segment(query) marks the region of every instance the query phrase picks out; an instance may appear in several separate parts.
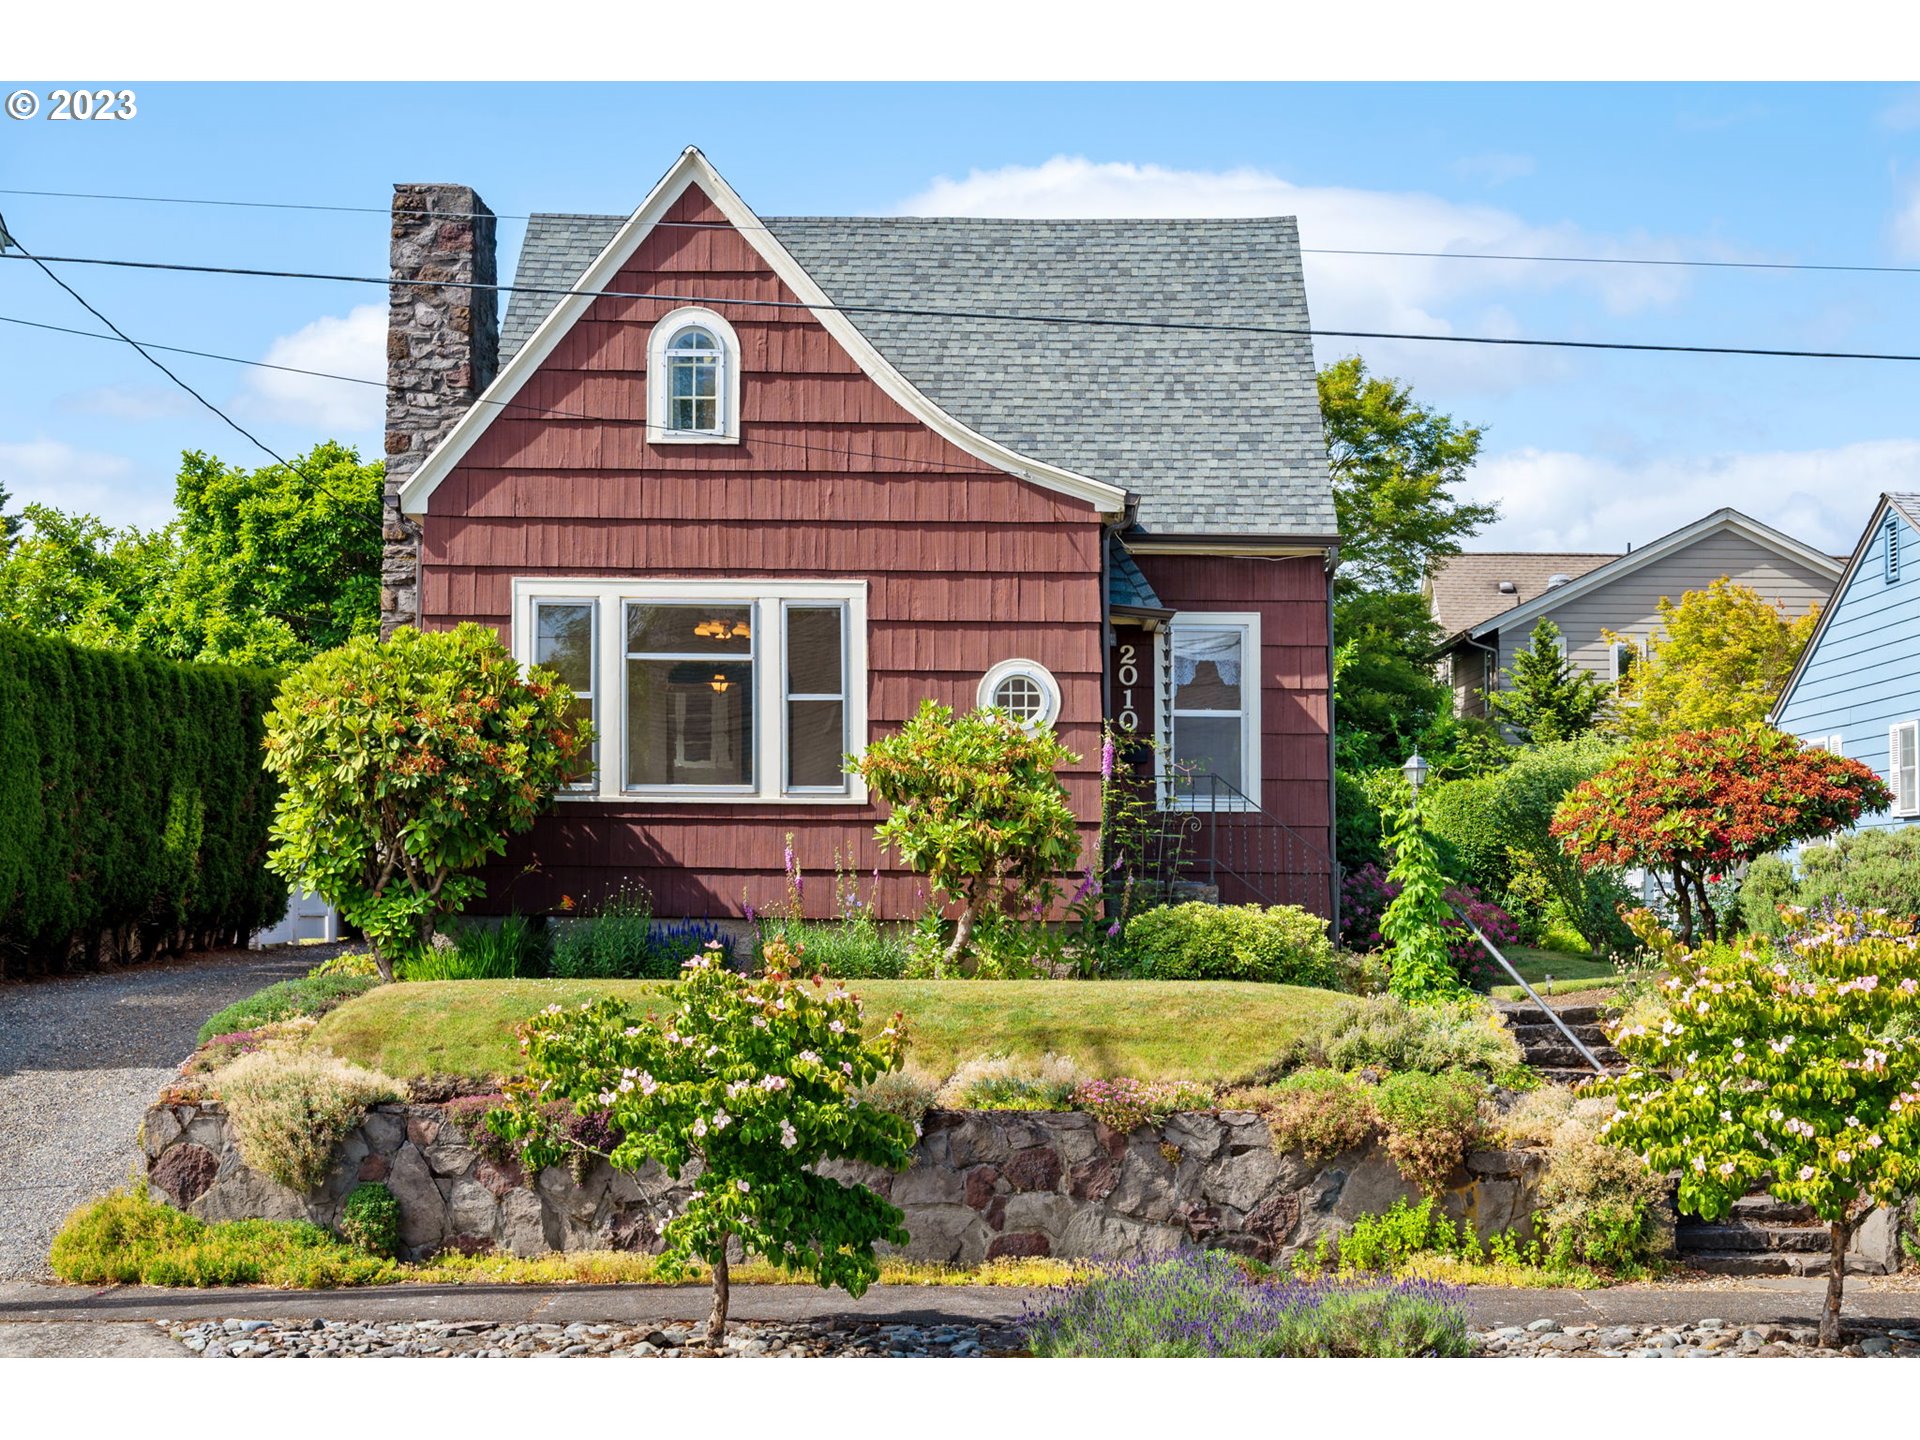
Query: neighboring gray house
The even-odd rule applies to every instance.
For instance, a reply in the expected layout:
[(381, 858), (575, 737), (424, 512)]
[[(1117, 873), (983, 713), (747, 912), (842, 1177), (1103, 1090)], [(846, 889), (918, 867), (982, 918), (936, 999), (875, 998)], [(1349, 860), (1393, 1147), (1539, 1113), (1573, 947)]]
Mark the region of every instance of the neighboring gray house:
[[(1827, 601), (1844, 569), (1842, 562), (1727, 507), (1628, 553), (1467, 553), (1442, 561), (1428, 578), (1426, 592), (1434, 618), (1446, 636), (1439, 663), (1441, 676), (1453, 687), (1457, 714), (1485, 715), (1485, 691), (1495, 689), (1541, 618), (1559, 627), (1565, 652), (1575, 666), (1611, 683), (1645, 651), (1647, 637), (1659, 627), (1659, 602), (1706, 588), (1723, 576), (1750, 588), (1795, 616)], [(1630, 646), (1607, 641), (1608, 631), (1631, 638)]]

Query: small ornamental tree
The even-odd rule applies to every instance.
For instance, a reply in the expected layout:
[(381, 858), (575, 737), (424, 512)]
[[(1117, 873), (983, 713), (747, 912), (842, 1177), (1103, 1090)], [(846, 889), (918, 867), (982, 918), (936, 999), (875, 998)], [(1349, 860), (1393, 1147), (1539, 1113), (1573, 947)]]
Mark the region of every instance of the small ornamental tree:
[(1555, 813), (1550, 832), (1582, 867), (1643, 866), (1671, 880), (1682, 941), (1692, 943), (1696, 918), (1706, 940), (1718, 939), (1722, 925), (1707, 889), (1708, 881), (1764, 854), (1846, 829), (1863, 815), (1888, 808), (1892, 797), (1885, 783), (1861, 762), (1802, 745), (1796, 738), (1765, 726), (1679, 732), (1637, 745), (1619, 760), (1570, 791)]
[(956, 718), (950, 708), (927, 699), (901, 730), (870, 745), (852, 768), (892, 810), (875, 832), (878, 839), (961, 907), (944, 960), (955, 967), (966, 957), (976, 920), (984, 914), (1017, 914), (1044, 907), (1058, 893), (1057, 877), (1078, 862), (1081, 848), (1076, 819), (1055, 770), (1080, 758), (1063, 747), (1047, 724), (1024, 728), (999, 711), (984, 709)]
[(610, 998), (571, 1010), (551, 1005), (522, 1028), (527, 1073), (508, 1087), (510, 1106), (488, 1117), (496, 1132), (525, 1142), (522, 1154), (533, 1167), (558, 1163), (589, 1147), (552, 1121), (542, 1106), (558, 1098), (584, 1115), (603, 1111), (614, 1140), (600, 1156), (629, 1173), (655, 1161), (674, 1179), (689, 1179), (693, 1193), (661, 1230), (665, 1269), (672, 1276), (698, 1257), (711, 1268), (713, 1300), (707, 1340), (717, 1346), (726, 1333), (730, 1244), (858, 1297), (878, 1276), (875, 1242), (907, 1243), (902, 1212), (867, 1187), (826, 1178), (815, 1170), (821, 1161), (845, 1159), (895, 1170), (907, 1167), (915, 1138), (912, 1124), (855, 1098), (860, 1087), (898, 1066), (904, 1047), (898, 1016), (871, 1041), (862, 1037), (862, 1004), (843, 988), (786, 974), (792, 955), (778, 938), (767, 941), (764, 976), (753, 980), (726, 970), (714, 949), (688, 961), (672, 993), (677, 1007), (665, 1020), (638, 1019)]
[(265, 766), (282, 780), (267, 864), (279, 875), (322, 896), (367, 935), (382, 978), (392, 980), (396, 961), (418, 956), (431, 941), (437, 923), (483, 891), (482, 881), (466, 872), (504, 851), (508, 835), (526, 829), (590, 751), (591, 726), (574, 718), (575, 696), (547, 670), (522, 671), (491, 629), (465, 623), (451, 632), (422, 633), (402, 627), (385, 644), (365, 636), (314, 657), (287, 676), (266, 722)]
[(1506, 688), (1489, 692), (1486, 697), (1490, 709), (1531, 743), (1547, 743), (1569, 739), (1593, 730), (1608, 700), (1609, 688), (1595, 677), (1571, 665), (1561, 647), (1561, 633), (1551, 620), (1541, 619), (1532, 632), (1527, 647), (1518, 652), (1507, 672)]
[[(1648, 739), (1667, 732), (1756, 723), (1768, 713), (1819, 620), (1818, 606), (1796, 617), (1750, 588), (1721, 577), (1704, 590), (1689, 591), (1676, 603), (1663, 596), (1658, 603), (1662, 630), (1649, 637), (1647, 654), (1617, 683), (1617, 703), (1606, 725), (1627, 738)], [(1609, 642), (1632, 644), (1628, 637), (1606, 632)]]
[(1625, 1026), (1612, 1036), (1631, 1068), (1602, 1087), (1619, 1105), (1602, 1132), (1605, 1140), (1638, 1153), (1657, 1170), (1679, 1170), (1679, 1208), (1714, 1221), (1757, 1184), (1785, 1203), (1808, 1206), (1830, 1226), (1828, 1287), (1819, 1333), (1823, 1346), (1838, 1345), (1846, 1250), (1855, 1227), (1875, 1205), (1894, 1205), (1920, 1189), (1920, 1043), (1912, 1039), (1920, 1016), (1920, 942), (1910, 921), (1843, 911), (1808, 921), (1805, 912), (1786, 911), (1802, 928), (1772, 952), (1717, 942), (1690, 953), (1638, 911), (1635, 928), (1667, 961), (1664, 1020)]
[(1386, 842), (1394, 857), (1387, 881), (1400, 887), (1381, 915), (1379, 926), (1382, 937), (1392, 944), (1389, 989), (1393, 995), (1410, 1004), (1460, 999), (1466, 992), (1449, 951), (1449, 925), (1457, 920), (1447, 897), (1448, 884), (1438, 853), (1424, 827), (1416, 797), (1397, 814)]

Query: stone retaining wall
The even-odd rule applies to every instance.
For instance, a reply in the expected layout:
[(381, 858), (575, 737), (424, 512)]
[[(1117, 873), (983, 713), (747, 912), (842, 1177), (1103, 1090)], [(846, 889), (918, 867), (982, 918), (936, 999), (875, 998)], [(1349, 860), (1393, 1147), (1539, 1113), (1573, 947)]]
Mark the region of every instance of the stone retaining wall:
[[(1376, 1145), (1320, 1161), (1274, 1152), (1265, 1121), (1248, 1112), (1195, 1112), (1124, 1135), (1085, 1113), (930, 1111), (909, 1170), (897, 1174), (836, 1162), (825, 1173), (870, 1185), (905, 1211), (911, 1258), (968, 1265), (999, 1256), (1130, 1257), (1198, 1242), (1277, 1260), (1415, 1192)], [(246, 1166), (218, 1103), (152, 1107), (141, 1132), (152, 1192), (204, 1219), (283, 1218), (334, 1226), (347, 1195), (360, 1181), (386, 1182), (400, 1203), (405, 1258), (421, 1258), (447, 1246), (531, 1255), (556, 1250), (657, 1248), (657, 1226), (688, 1189), (652, 1167), (634, 1177), (595, 1161), (580, 1178), (558, 1166), (531, 1178), (485, 1159), (442, 1106), (376, 1105), (342, 1144), (329, 1181), (302, 1197)], [(1528, 1239), (1543, 1155), (1524, 1150), (1474, 1152), (1444, 1198), (1449, 1216), (1471, 1221), (1483, 1239), (1506, 1228)]]

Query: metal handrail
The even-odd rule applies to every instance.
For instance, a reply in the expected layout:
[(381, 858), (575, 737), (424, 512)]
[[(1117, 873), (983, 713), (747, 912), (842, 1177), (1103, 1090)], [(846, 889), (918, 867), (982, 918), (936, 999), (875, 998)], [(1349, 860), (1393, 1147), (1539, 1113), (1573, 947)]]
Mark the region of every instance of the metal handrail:
[(1534, 1003), (1539, 1006), (1570, 1043), (1593, 1068), (1597, 1074), (1604, 1078), (1608, 1072), (1591, 1051), (1552, 1008), (1537, 994), (1475, 922), (1458, 907), (1449, 903), (1449, 908), (1472, 932), (1479, 942)]

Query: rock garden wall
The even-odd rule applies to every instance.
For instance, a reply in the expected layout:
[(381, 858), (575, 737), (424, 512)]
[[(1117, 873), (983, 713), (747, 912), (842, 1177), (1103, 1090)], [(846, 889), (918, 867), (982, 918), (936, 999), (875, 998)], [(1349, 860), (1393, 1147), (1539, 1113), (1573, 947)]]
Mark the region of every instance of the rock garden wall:
[[(905, 1210), (909, 1258), (967, 1265), (1002, 1256), (1127, 1258), (1200, 1242), (1277, 1261), (1401, 1197), (1418, 1198), (1381, 1148), (1371, 1145), (1320, 1161), (1274, 1151), (1265, 1120), (1248, 1112), (1188, 1112), (1124, 1135), (1083, 1112), (929, 1111), (909, 1170), (893, 1174), (847, 1163), (826, 1166), (828, 1174), (868, 1184)], [(486, 1157), (442, 1105), (376, 1105), (342, 1144), (330, 1179), (303, 1197), (248, 1167), (218, 1103), (155, 1105), (141, 1134), (155, 1196), (205, 1219), (280, 1218), (334, 1226), (347, 1195), (362, 1181), (384, 1181), (401, 1206), (403, 1258), (421, 1258), (446, 1247), (530, 1255), (556, 1250), (657, 1248), (658, 1228), (687, 1190), (654, 1168), (628, 1176), (597, 1160), (579, 1174), (558, 1166), (531, 1177)], [(1529, 1239), (1543, 1157), (1537, 1151), (1515, 1150), (1471, 1153), (1443, 1199), (1453, 1220), (1470, 1220), (1483, 1240), (1505, 1229)]]

